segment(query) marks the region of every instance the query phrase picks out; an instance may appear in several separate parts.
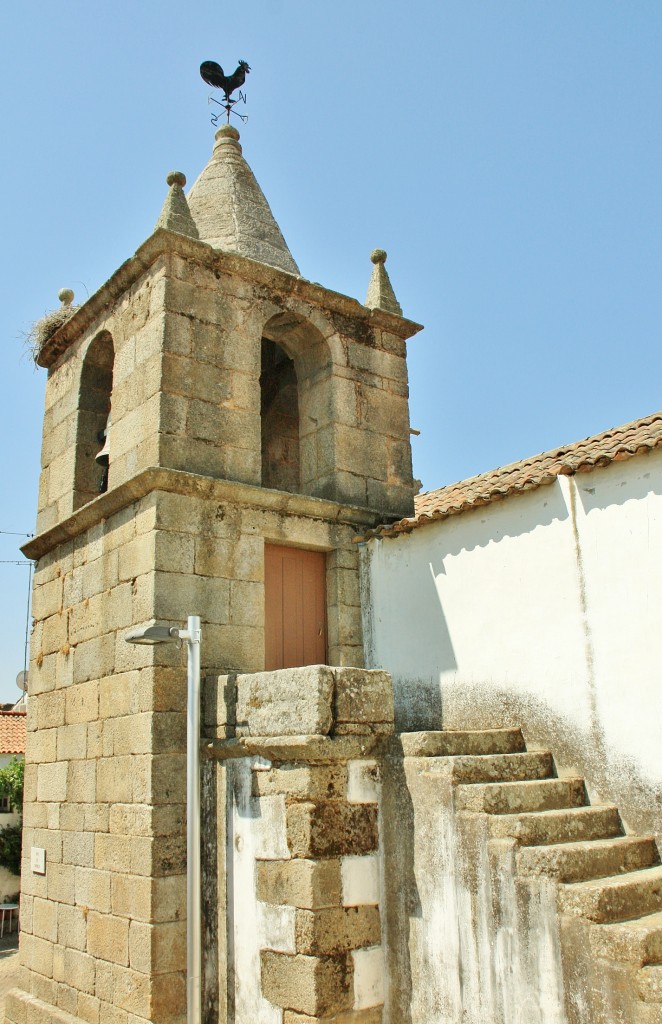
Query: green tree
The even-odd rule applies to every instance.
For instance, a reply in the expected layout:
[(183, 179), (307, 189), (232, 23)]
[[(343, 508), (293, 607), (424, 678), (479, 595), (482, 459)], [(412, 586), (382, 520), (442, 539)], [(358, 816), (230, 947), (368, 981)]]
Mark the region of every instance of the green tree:
[(0, 799), (4, 798), (8, 798), (12, 808), (22, 814), (25, 761), (13, 756), (9, 763), (0, 769)]
[(25, 761), (19, 759), (14, 756), (7, 765), (0, 769), (0, 799), (8, 799), (11, 808), (21, 814), (21, 820), (16, 824), (6, 826), (0, 829), (0, 864), (16, 874), (20, 874), (22, 831), (22, 811)]

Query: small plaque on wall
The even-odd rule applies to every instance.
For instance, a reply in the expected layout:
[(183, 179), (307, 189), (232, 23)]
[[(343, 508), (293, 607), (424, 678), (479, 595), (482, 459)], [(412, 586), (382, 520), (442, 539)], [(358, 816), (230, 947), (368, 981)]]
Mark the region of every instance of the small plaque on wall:
[(46, 852), (44, 848), (31, 847), (31, 868), (33, 873), (38, 874), (45, 875), (46, 871)]

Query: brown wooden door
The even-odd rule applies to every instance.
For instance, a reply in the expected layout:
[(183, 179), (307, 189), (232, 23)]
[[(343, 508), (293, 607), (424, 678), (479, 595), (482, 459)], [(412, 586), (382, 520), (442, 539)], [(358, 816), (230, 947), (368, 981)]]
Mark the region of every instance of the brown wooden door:
[(274, 545), (265, 545), (265, 669), (269, 670), (313, 664), (325, 664), (327, 659), (326, 616), (325, 553)]

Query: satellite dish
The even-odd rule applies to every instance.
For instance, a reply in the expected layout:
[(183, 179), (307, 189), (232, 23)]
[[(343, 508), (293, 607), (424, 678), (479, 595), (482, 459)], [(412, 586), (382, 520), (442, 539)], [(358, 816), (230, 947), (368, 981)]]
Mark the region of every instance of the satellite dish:
[(28, 672), (22, 669), (18, 674), (16, 678), (16, 685), (23, 693), (27, 692), (28, 682)]

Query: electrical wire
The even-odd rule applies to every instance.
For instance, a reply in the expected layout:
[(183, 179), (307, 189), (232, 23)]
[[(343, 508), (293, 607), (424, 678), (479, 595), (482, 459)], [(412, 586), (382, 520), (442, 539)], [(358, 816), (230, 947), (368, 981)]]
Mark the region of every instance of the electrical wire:
[[(29, 569), (29, 574), (27, 596), (25, 631), (23, 672), (27, 675), (27, 666), (29, 642), (30, 611), (31, 599), (31, 584), (33, 565), (31, 560), (26, 561), (16, 560), (0, 560), (0, 564), (23, 565), (27, 565)], [(0, 530), (0, 535), (29, 538), (35, 536), (31, 533), (25, 533), (13, 531)]]

